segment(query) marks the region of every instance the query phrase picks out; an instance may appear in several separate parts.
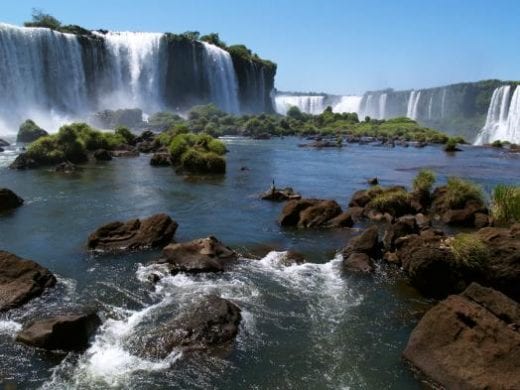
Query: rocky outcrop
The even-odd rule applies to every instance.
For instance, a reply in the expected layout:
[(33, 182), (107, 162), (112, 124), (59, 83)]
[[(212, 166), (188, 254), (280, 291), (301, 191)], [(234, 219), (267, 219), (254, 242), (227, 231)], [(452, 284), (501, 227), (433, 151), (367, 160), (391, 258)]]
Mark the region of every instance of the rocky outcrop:
[(343, 266), (346, 271), (361, 273), (370, 273), (374, 271), (374, 265), (373, 260), (381, 255), (380, 248), (379, 235), (377, 226), (371, 226), (363, 231), (360, 235), (354, 238), (342, 252), (343, 258)]
[(473, 199), (468, 200), (463, 204), (452, 207), (450, 204), (448, 194), (448, 190), (446, 186), (442, 186), (435, 189), (435, 190), (432, 196), (433, 200), (432, 208), (434, 212), (440, 216), (442, 221), (446, 224), (454, 226), (474, 227), (479, 228), (489, 225), (491, 221), (488, 215), (488, 210), (485, 206), (482, 201)]
[(56, 278), (49, 270), (30, 260), (23, 259), (15, 255), (5, 251), (0, 251), (0, 311), (4, 311), (21, 306), (34, 298), (39, 296), (48, 288), (56, 285)]
[(301, 195), (295, 192), (291, 187), (281, 188), (277, 188), (273, 186), (273, 187), (261, 194), (260, 197), (262, 200), (266, 200), (279, 202), (291, 200), (297, 200), (301, 199)]
[(53, 168), (53, 171), (57, 172), (66, 173), (71, 173), (80, 170), (80, 168), (74, 164), (70, 162), (66, 161), (68, 162), (63, 162), (57, 165)]
[(419, 234), (419, 227), (415, 216), (404, 216), (399, 218), (392, 224), (387, 227), (383, 238), (383, 242), (385, 249), (390, 250), (395, 249), (395, 246), (397, 239), (412, 234)]
[(25, 153), (21, 153), (21, 154), (17, 156), (15, 160), (13, 161), (9, 167), (9, 168), (14, 169), (23, 170), (28, 169), (32, 169), (38, 167), (38, 163), (33, 159), (30, 157)]
[(233, 341), (238, 333), (241, 320), (241, 312), (239, 307), (225, 299), (213, 295), (205, 297), (182, 314), (160, 327), (147, 333), (143, 338), (141, 345), (137, 346), (138, 354), (147, 358), (162, 359), (169, 355), (175, 349), (181, 349), (185, 351), (209, 351), (228, 347)]
[(157, 214), (145, 219), (134, 219), (124, 222), (117, 221), (109, 223), (99, 228), (89, 236), (87, 245), (89, 249), (101, 251), (135, 250), (162, 246), (170, 242), (178, 226), (178, 224), (166, 214)]
[(0, 212), (13, 209), (21, 206), (24, 202), (24, 200), (12, 191), (6, 188), (0, 188)]
[(446, 389), (517, 389), (520, 382), (520, 305), (499, 292), (473, 283), (462, 294), (450, 296), (427, 312), (412, 333), (402, 356), (431, 382)]
[(286, 203), (279, 218), (279, 222), (281, 226), (296, 226), (302, 228), (331, 227), (337, 227), (352, 226), (353, 222), (350, 214), (343, 215), (342, 210), (338, 203), (332, 200), (308, 199), (303, 199), (299, 200), (292, 200)]
[(173, 165), (172, 163), (170, 154), (165, 152), (160, 152), (162, 153), (154, 153), (150, 161), (150, 165), (155, 166), (169, 166)]
[(237, 259), (238, 256), (236, 252), (222, 244), (217, 238), (210, 236), (210, 237), (199, 239), (184, 243), (169, 244), (163, 249), (161, 258), (158, 263), (168, 265), (170, 272), (175, 273), (182, 272), (191, 273), (214, 272), (220, 272), (224, 271), (226, 266)]
[(31, 143), (44, 136), (48, 135), (47, 131), (46, 131), (41, 128), (32, 120), (29, 119), (20, 125), (19, 131), (17, 135), (17, 142), (27, 143)]
[(21, 332), (17, 335), (16, 340), (23, 343), (31, 346), (48, 350), (77, 351), (82, 351), (88, 347), (90, 339), (102, 322), (96, 313), (90, 312), (91, 313), (70, 314), (66, 314), (44, 319), (34, 321), (25, 326)]

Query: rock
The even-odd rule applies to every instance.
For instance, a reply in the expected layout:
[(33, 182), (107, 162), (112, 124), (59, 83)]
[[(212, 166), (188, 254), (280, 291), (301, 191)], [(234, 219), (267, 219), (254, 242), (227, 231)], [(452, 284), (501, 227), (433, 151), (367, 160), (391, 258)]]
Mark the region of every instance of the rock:
[(172, 164), (171, 157), (169, 153), (154, 153), (150, 161), (150, 165), (155, 166), (171, 166)]
[(136, 150), (113, 150), (115, 151), (111, 151), (111, 153), (112, 157), (116, 157), (117, 158), (122, 157), (126, 158), (137, 157), (139, 156), (139, 152)]
[(110, 151), (103, 149), (99, 149), (95, 151), (94, 150), (93, 156), (96, 161), (108, 161), (112, 160), (112, 155)]
[(377, 226), (371, 226), (363, 231), (360, 235), (353, 238), (347, 247), (343, 249), (343, 257), (348, 258), (351, 254), (356, 253), (363, 253), (373, 258), (377, 258), (380, 254), (379, 235)]
[(375, 177), (368, 179), (367, 182), (369, 185), (378, 185), (379, 183), (378, 178), (376, 177)]
[(23, 330), (17, 335), (16, 340), (28, 345), (48, 350), (81, 351), (87, 348), (90, 339), (102, 322), (96, 313), (83, 313), (81, 314), (65, 314), (32, 322), (23, 328)]
[(464, 205), (459, 205), (458, 208), (451, 208), (449, 204), (447, 186), (443, 186), (435, 189), (432, 196), (433, 199), (432, 208), (434, 212), (441, 216), (443, 222), (449, 225), (456, 226), (475, 227), (484, 223), (484, 219), (480, 214), (488, 215), (488, 210), (482, 202), (473, 199), (466, 201)]
[(0, 148), (0, 153), (5, 151), (1, 146)]
[(27, 143), (31, 143), (44, 136), (46, 136), (49, 134), (44, 130), (42, 129), (33, 121), (29, 119), (20, 125), (19, 131), (17, 135), (17, 142)]
[(431, 218), (421, 213), (419, 213), (415, 215), (416, 223), (420, 230), (421, 229), (425, 229), (431, 226)]
[(348, 211), (346, 211), (331, 219), (324, 225), (327, 227), (333, 228), (352, 227), (354, 223), (352, 216), (352, 214)]
[(383, 241), (384, 247), (388, 250), (395, 248), (395, 242), (398, 238), (412, 234), (419, 234), (419, 227), (416, 221), (416, 216), (409, 216), (404, 216), (397, 219), (396, 222), (391, 225), (386, 229), (384, 234)]
[(401, 265), (401, 262), (396, 252), (385, 252), (383, 256), (383, 258), (386, 262), (397, 265)]
[(293, 200), (286, 203), (279, 218), (279, 222), (281, 226), (296, 226), (300, 219), (300, 212), (305, 209), (319, 202), (319, 200), (313, 199), (302, 199), (300, 200)]
[(299, 217), (298, 227), (310, 228), (315, 227), (325, 226), (328, 222), (342, 213), (341, 208), (336, 201), (332, 200), (323, 200), (325, 201), (320, 201), (301, 211)]
[(32, 169), (37, 167), (38, 166), (37, 162), (33, 159), (29, 157), (28, 157), (26, 153), (21, 153), (21, 154), (17, 156), (15, 160), (13, 161), (9, 167), (9, 168), (14, 169), (22, 170), (27, 169)]
[(172, 273), (182, 272), (191, 273), (214, 272), (222, 272), (228, 264), (235, 261), (238, 257), (237, 253), (222, 244), (219, 240), (212, 236), (195, 240), (185, 243), (180, 243), (170, 244), (163, 248), (162, 255), (158, 263), (167, 264)]
[(53, 171), (58, 172), (65, 173), (69, 173), (78, 171), (79, 169), (76, 165), (72, 163), (67, 161), (68, 162), (63, 162), (57, 165), (53, 168)]
[(0, 139), (0, 147), (6, 147), (10, 146), (9, 142), (6, 141), (2, 139)]
[(359, 190), (354, 193), (349, 203), (349, 207), (359, 207), (363, 208), (364, 207), (369, 203), (372, 198), (366, 190)]
[(374, 265), (372, 260), (367, 254), (363, 253), (352, 253), (348, 258), (344, 259), (343, 264), (344, 270), (349, 272), (360, 273), (372, 273), (374, 270)]
[(156, 135), (153, 131), (147, 130), (146, 130), (142, 132), (135, 140), (136, 143), (140, 143), (146, 141), (152, 141), (155, 139)]
[(13, 209), (21, 206), (24, 202), (24, 200), (12, 191), (6, 188), (0, 188), (0, 212)]
[(250, 169), (246, 166), (242, 166), (240, 169), (240, 171), (249, 171)]
[(23, 259), (15, 255), (5, 251), (0, 251), (0, 311), (4, 311), (21, 306), (32, 299), (39, 296), (48, 288), (56, 285), (56, 279), (50, 271), (33, 261)]
[(143, 338), (142, 345), (138, 346), (138, 354), (147, 358), (162, 359), (169, 355), (174, 349), (180, 348), (185, 351), (209, 351), (228, 347), (233, 341), (238, 333), (241, 316), (241, 311), (239, 307), (225, 299), (211, 295), (206, 297), (182, 314), (160, 327), (147, 333)]
[(290, 200), (297, 200), (301, 199), (301, 195), (297, 193), (290, 187), (280, 189), (273, 187), (261, 194), (260, 198), (263, 200), (277, 201), (278, 202)]
[(157, 214), (142, 220), (134, 219), (124, 222), (117, 221), (109, 223), (99, 228), (89, 236), (87, 245), (89, 249), (104, 251), (135, 250), (146, 248), (162, 246), (170, 242), (178, 226), (179, 225), (166, 214)]
[(305, 257), (303, 254), (289, 250), (285, 252), (285, 256), (283, 258), (280, 263), (285, 266), (299, 265), (304, 263), (306, 262)]
[(474, 221), (473, 223), (474, 227), (480, 229), (490, 225), (490, 218), (487, 214), (480, 212), (476, 212), (474, 215)]
[(348, 213), (351, 217), (354, 222), (361, 220), (363, 218), (363, 214), (364, 210), (362, 207), (358, 207), (354, 206), (355, 207), (348, 207), (345, 213)]
[(517, 389), (520, 382), (520, 305), (499, 292), (472, 283), (462, 294), (450, 296), (427, 312), (412, 333), (402, 356), (437, 386), (448, 389)]

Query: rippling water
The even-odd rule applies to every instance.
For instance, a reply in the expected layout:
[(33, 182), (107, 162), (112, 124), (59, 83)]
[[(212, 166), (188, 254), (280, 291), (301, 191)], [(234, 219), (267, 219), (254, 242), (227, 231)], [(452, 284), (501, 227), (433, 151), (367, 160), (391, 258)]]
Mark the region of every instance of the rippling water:
[[(90, 165), (80, 172), (68, 175), (43, 170), (16, 172), (5, 168), (17, 151), (0, 152), (0, 187), (9, 187), (26, 200), (24, 207), (0, 216), (0, 248), (37, 261), (60, 276), (57, 287), (22, 308), (0, 315), (0, 382), (17, 384), (22, 388), (185, 388), (374, 389), (414, 389), (420, 387), (400, 359), (400, 354), (417, 319), (417, 313), (427, 305), (394, 271), (381, 266), (375, 278), (361, 279), (342, 274), (337, 253), (353, 236), (348, 230), (302, 231), (280, 228), (275, 222), (282, 205), (259, 201), (257, 194), (269, 187), (273, 178), (278, 186), (291, 185), (305, 196), (334, 198), (344, 207), (353, 191), (365, 186), (366, 179), (377, 175), (383, 185), (408, 184), (421, 166), (436, 170), (441, 182), (453, 174), (477, 181), (488, 191), (499, 182), (520, 183), (520, 159), (503, 151), (469, 148), (453, 157), (436, 148), (384, 148), (354, 145), (341, 149), (315, 150), (298, 148), (296, 139), (257, 141), (236, 138), (226, 140), (230, 151), (226, 177), (192, 179), (175, 175), (171, 169), (149, 167), (149, 156)], [(87, 235), (106, 221), (150, 215), (157, 212), (168, 212), (180, 225), (175, 239), (184, 241), (212, 234), (244, 255), (230, 272), (214, 275), (180, 275), (164, 277), (156, 286), (148, 283), (147, 274), (160, 271), (148, 264), (160, 254), (157, 250), (114, 256), (94, 256), (84, 251)], [(132, 353), (132, 342), (170, 314), (179, 313), (205, 293), (217, 294), (240, 305), (244, 318), (235, 347), (225, 356), (183, 355), (179, 350), (160, 361), (145, 360)], [(38, 351), (13, 342), (13, 337), (25, 321), (80, 305), (97, 306), (104, 320), (91, 347), (83, 354), (60, 355)], [(310, 263), (285, 267), (280, 264), (288, 248), (303, 253)]]

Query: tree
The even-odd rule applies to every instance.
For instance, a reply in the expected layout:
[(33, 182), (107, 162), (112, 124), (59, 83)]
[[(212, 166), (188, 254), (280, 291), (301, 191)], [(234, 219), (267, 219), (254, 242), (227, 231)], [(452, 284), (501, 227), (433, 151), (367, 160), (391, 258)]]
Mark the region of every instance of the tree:
[(291, 106), (287, 112), (287, 116), (294, 119), (301, 120), (303, 119), (303, 115), (299, 108), (296, 106)]
[(29, 22), (25, 22), (24, 25), (26, 27), (44, 27), (49, 28), (55, 30), (59, 29), (61, 26), (61, 22), (50, 14), (46, 14), (42, 10), (34, 8), (32, 11), (32, 20)]
[(222, 48), (226, 48), (226, 43), (221, 40), (218, 33), (211, 33), (200, 37), (201, 42), (202, 41), (204, 41), (213, 44)]

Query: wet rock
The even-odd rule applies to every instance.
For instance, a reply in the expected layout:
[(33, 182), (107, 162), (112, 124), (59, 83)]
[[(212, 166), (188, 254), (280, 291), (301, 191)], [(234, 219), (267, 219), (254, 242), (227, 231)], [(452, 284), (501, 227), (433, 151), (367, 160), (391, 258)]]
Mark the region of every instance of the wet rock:
[(372, 273), (374, 270), (374, 265), (372, 259), (367, 254), (363, 253), (353, 253), (347, 257), (343, 262), (343, 266), (344, 270), (348, 272), (361, 273)]
[(363, 218), (363, 214), (364, 210), (362, 207), (350, 207), (346, 209), (345, 213), (348, 213), (351, 217), (354, 222), (361, 220)]
[(138, 349), (138, 353), (147, 358), (162, 359), (169, 355), (174, 349), (181, 349), (185, 351), (205, 351), (210, 352), (229, 347), (238, 333), (241, 317), (241, 312), (240, 308), (228, 300), (211, 295), (203, 298), (200, 302), (196, 303), (185, 312), (157, 329), (147, 333)]
[(108, 161), (112, 160), (112, 155), (110, 151), (103, 149), (99, 149), (95, 151), (94, 150), (93, 156), (96, 161)]
[(274, 187), (268, 190), (261, 194), (260, 198), (263, 200), (267, 200), (279, 202), (283, 201), (292, 200), (297, 200), (301, 199), (301, 195), (295, 192), (291, 187), (281, 188), (281, 189)]
[(285, 226), (297, 226), (301, 228), (330, 227), (328, 224), (331, 220), (338, 216), (342, 213), (341, 207), (334, 200), (306, 199), (299, 200), (292, 200), (286, 203), (279, 218), (280, 225)]
[(352, 227), (354, 223), (354, 221), (352, 215), (349, 211), (346, 211), (331, 219), (324, 225), (327, 227), (333, 228)]
[(89, 340), (102, 322), (96, 313), (89, 313), (73, 314), (71, 313), (34, 321), (24, 327), (22, 331), (17, 335), (15, 340), (31, 346), (48, 350), (81, 351), (87, 348), (89, 344)]
[(19, 131), (17, 135), (17, 142), (27, 143), (31, 143), (44, 136), (48, 135), (47, 131), (46, 131), (41, 128), (32, 120), (28, 119), (20, 125)]
[(349, 207), (359, 207), (363, 208), (364, 207), (369, 203), (372, 198), (371, 194), (366, 190), (359, 190), (354, 193), (349, 203)]
[(383, 240), (384, 247), (388, 250), (395, 249), (395, 243), (398, 238), (412, 234), (419, 234), (419, 227), (416, 221), (416, 216), (404, 216), (397, 219), (396, 222), (386, 228)]
[(117, 221), (109, 223), (99, 228), (89, 236), (87, 245), (89, 249), (105, 251), (134, 250), (162, 246), (170, 242), (178, 226), (179, 225), (166, 214), (157, 214), (142, 220), (134, 219), (124, 222)]
[(367, 183), (370, 185), (378, 185), (379, 183), (378, 178), (376, 177), (372, 178), (371, 178), (367, 180)]
[(427, 312), (412, 333), (402, 356), (437, 386), (448, 389), (516, 389), (520, 381), (520, 305), (499, 292), (476, 284), (471, 284), (462, 294), (450, 296)]
[(304, 255), (300, 253), (289, 250), (289, 251), (285, 252), (285, 254), (282, 259), (280, 263), (285, 266), (299, 265), (305, 263), (306, 261)]
[(11, 190), (6, 188), (0, 188), (0, 212), (13, 209), (21, 206), (25, 201)]
[(214, 237), (210, 237), (199, 239), (184, 243), (180, 243), (170, 244), (163, 248), (162, 254), (159, 263), (168, 265), (169, 270), (173, 273), (182, 272), (191, 273), (214, 272), (220, 272), (224, 271), (226, 266), (238, 258), (238, 254), (228, 247), (227, 247)]
[(66, 161), (67, 162), (63, 162), (57, 165), (53, 168), (53, 171), (63, 173), (70, 173), (78, 171), (79, 169), (76, 165), (70, 162)]
[(56, 285), (56, 278), (49, 270), (30, 260), (23, 259), (11, 253), (4, 251), (0, 251), (0, 311), (4, 311), (21, 306), (32, 299), (39, 296), (48, 288)]
[(449, 225), (455, 226), (476, 227), (484, 222), (483, 221), (481, 214), (488, 214), (488, 211), (484, 204), (480, 201), (472, 199), (467, 201), (463, 204), (459, 205), (455, 208), (450, 207), (447, 188), (446, 185), (435, 189), (432, 196), (433, 201), (432, 206), (433, 211), (437, 214), (440, 215), (443, 222)]
[(171, 157), (169, 153), (154, 153), (150, 161), (150, 165), (155, 166), (171, 166), (172, 164)]
[(29, 169), (37, 168), (38, 167), (38, 163), (33, 159), (29, 157), (28, 157), (26, 153), (21, 153), (23, 154), (18, 155), (14, 161), (13, 161), (9, 167), (9, 168), (14, 169), (22, 170)]
[(0, 148), (0, 153), (5, 151), (1, 146)]
[(356, 253), (362, 253), (366, 254), (372, 258), (377, 258), (380, 254), (380, 250), (379, 235), (377, 226), (371, 226), (363, 231), (360, 235), (353, 238), (347, 247), (343, 249), (343, 257), (348, 258), (351, 254)]
[(121, 157), (126, 158), (138, 157), (139, 155), (139, 151), (135, 150), (113, 150), (115, 151), (111, 151), (111, 153), (112, 157), (121, 158)]
[(2, 139), (0, 139), (0, 147), (6, 147), (10, 146), (9, 142), (6, 141)]

